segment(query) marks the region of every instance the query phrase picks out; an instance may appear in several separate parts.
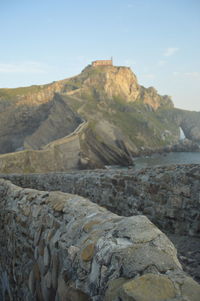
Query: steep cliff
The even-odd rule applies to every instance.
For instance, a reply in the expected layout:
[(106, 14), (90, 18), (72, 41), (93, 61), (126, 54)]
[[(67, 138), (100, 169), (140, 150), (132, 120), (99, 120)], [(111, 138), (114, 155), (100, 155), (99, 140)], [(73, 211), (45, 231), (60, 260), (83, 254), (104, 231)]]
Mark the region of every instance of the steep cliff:
[[(41, 171), (63, 170), (61, 161), (68, 160), (68, 152), (72, 153), (74, 148), (73, 164), (70, 164), (71, 168), (102, 167), (106, 164), (117, 164), (128, 165), (132, 162), (131, 157), (143, 151), (148, 150), (152, 151), (176, 143), (179, 138), (179, 126), (183, 127), (186, 137), (199, 141), (199, 133), (198, 112), (193, 119), (192, 113), (174, 109), (171, 99), (167, 96), (160, 96), (153, 87), (147, 88), (140, 86), (134, 73), (128, 67), (103, 66), (93, 67), (89, 65), (77, 76), (47, 85), (13, 89), (0, 89), (0, 150), (1, 154), (15, 152), (15, 154), (0, 156), (0, 168), (2, 172), (15, 172), (15, 164), (20, 166), (20, 161), (25, 162), (26, 167), (21, 166), (21, 172), (38, 171), (42, 157), (44, 155), (47, 161), (52, 160), (52, 156), (48, 158), (49, 154), (59, 153), (59, 162), (45, 165)], [(77, 134), (76, 130), (83, 122), (87, 122), (87, 127), (83, 127)], [(76, 148), (70, 146), (70, 142), (75, 140), (77, 140)], [(10, 158), (19, 163), (8, 164)], [(47, 151), (50, 142), (52, 151)], [(63, 143), (63, 152), (58, 151)], [(68, 139), (68, 135), (72, 135), (74, 139)], [(28, 168), (30, 160), (32, 168)], [(64, 163), (65, 168), (70, 165)]]
[(194, 112), (181, 110), (177, 110), (177, 113), (180, 120), (180, 125), (182, 128), (184, 132), (186, 137), (191, 140), (195, 141), (200, 142), (200, 112)]
[(96, 100), (100, 101), (105, 100), (121, 100), (125, 103), (142, 102), (140, 103), (146, 104), (155, 109), (159, 107), (173, 107), (173, 104), (169, 96), (160, 96), (157, 92), (153, 87), (147, 88), (143, 87), (138, 84), (137, 78), (130, 68), (121, 66), (120, 67), (112, 66), (103, 66), (93, 67), (89, 65), (83, 70), (81, 74), (76, 77), (70, 79), (70, 86), (68, 82), (64, 87), (63, 91), (68, 91), (68, 94), (80, 96), (82, 98), (88, 98), (89, 95)]
[(44, 146), (50, 142), (68, 135), (75, 130), (82, 121), (82, 120), (65, 102), (60, 96), (59, 94), (55, 94), (52, 101), (52, 105), (49, 111), (48, 117), (43, 121), (32, 135), (26, 137), (24, 141), (24, 147), (27, 149), (38, 149)]

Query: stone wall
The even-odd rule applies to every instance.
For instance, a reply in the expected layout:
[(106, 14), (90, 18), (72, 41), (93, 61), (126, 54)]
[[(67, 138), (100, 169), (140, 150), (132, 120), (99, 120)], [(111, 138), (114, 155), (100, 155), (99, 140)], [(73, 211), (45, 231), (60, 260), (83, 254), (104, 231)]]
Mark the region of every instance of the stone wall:
[(199, 301), (200, 286), (183, 272), (176, 255), (176, 250), (167, 237), (144, 216), (123, 217), (112, 213), (82, 197), (65, 193), (39, 191), (31, 189), (24, 189), (16, 186), (5, 180), (0, 180), (0, 276), (1, 300), (36, 300), (77, 301), (88, 300), (99, 301), (104, 300), (123, 301), (138, 300), (150, 301), (163, 300), (186, 301)]
[(61, 173), (26, 175), (16, 175), (4, 176), (16, 184), (23, 187), (29, 187), (44, 190), (57, 190), (81, 195), (118, 214), (128, 216), (140, 214), (144, 214), (162, 230), (177, 234), (193, 236), (200, 236), (200, 165), (174, 165), (169, 167), (163, 167), (144, 169), (139, 171), (129, 170), (114, 170), (82, 171), (67, 173)]
[(1, 172), (12, 173), (13, 171), (21, 173), (40, 172), (52, 172), (56, 170), (60, 170), (75, 169), (80, 166), (80, 142), (79, 135), (75, 135), (68, 138), (62, 143), (54, 143), (50, 144), (50, 147), (42, 150), (27, 150), (11, 153), (5, 154), (0, 156), (0, 168)]

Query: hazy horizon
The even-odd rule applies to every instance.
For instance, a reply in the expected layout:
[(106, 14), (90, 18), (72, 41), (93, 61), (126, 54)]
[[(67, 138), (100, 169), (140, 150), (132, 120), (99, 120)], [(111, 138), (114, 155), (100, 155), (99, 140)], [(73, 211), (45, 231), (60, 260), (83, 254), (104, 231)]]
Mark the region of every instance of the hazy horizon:
[(1, 12), (1, 36), (3, 41), (0, 51), (0, 88), (10, 88), (24, 86), (45, 84), (54, 81), (70, 77), (80, 73), (85, 66), (97, 59), (108, 59), (113, 55), (114, 65), (129, 66), (137, 76), (139, 84), (146, 87), (154, 86), (160, 95), (167, 94), (171, 96), (175, 106), (184, 109), (200, 111), (199, 97), (200, 93), (200, 61), (199, 57), (200, 49), (200, 2), (196, 0), (171, 0), (167, 1), (155, 0), (150, 1), (146, 0), (103, 1), (78, 1), (70, 2), (62, 0), (49, 0), (28, 2), (24, 0), (18, 1), (6, 1), (0, 4)]

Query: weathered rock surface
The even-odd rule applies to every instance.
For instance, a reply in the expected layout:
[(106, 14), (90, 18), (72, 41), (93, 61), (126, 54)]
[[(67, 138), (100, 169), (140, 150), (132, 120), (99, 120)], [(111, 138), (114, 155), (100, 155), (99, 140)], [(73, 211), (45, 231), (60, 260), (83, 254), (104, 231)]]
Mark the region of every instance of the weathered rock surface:
[(103, 206), (116, 213), (125, 216), (140, 214), (144, 214), (161, 229), (172, 233), (184, 235), (196, 236), (200, 236), (200, 173), (200, 165), (195, 164), (189, 165), (176, 165), (152, 168), (148, 168), (137, 171), (133, 169), (122, 169), (70, 172), (72, 173), (61, 173), (21, 175), (2, 175), (2, 177), (7, 178), (17, 185), (24, 187), (28, 187), (43, 190), (59, 190), (65, 192), (74, 193), (86, 197), (102, 206)]
[(74, 131), (83, 121), (78, 114), (75, 113), (67, 104), (59, 94), (55, 94), (53, 100), (53, 104), (49, 112), (48, 117), (45, 121), (43, 121), (37, 129), (32, 135), (26, 137), (24, 141), (24, 149), (40, 149), (44, 146), (53, 141), (68, 135)]
[(180, 116), (178, 117), (181, 121), (181, 123), (180, 124), (187, 138), (193, 141), (200, 142), (200, 121), (199, 112), (193, 112), (187, 111), (177, 110), (177, 114)]
[[(117, 164), (127, 166), (132, 164), (132, 157), (142, 153), (150, 153), (164, 149), (170, 151), (175, 143), (175, 150), (192, 148), (188, 145), (177, 145), (180, 135), (179, 126), (183, 129), (186, 137), (195, 143), (200, 143), (199, 131), (200, 132), (199, 112), (192, 112), (175, 109), (169, 96), (160, 96), (153, 87), (147, 88), (140, 86), (134, 73), (128, 67), (104, 66), (93, 67), (89, 65), (77, 76), (47, 85), (13, 89), (0, 89), (0, 154), (11, 153), (4, 157), (0, 156), (0, 172), (19, 172), (19, 161), (26, 162), (26, 169), (22, 164), (21, 173), (59, 171), (83, 168), (101, 168), (107, 165)], [(67, 146), (62, 146), (65, 150), (59, 158), (60, 163), (56, 162), (50, 166), (46, 162), (52, 160), (52, 151), (45, 153), (46, 160), (41, 163), (40, 158), (44, 155), (36, 152), (42, 148), (46, 148), (51, 142), (55, 147), (59, 139), (59, 147), (67, 142), (63, 138), (75, 131), (83, 121), (87, 122), (87, 126), (78, 137), (80, 147), (74, 152), (74, 159), (71, 161), (71, 155), (68, 156), (68, 148), (74, 148), (74, 143), (71, 147), (69, 139)], [(191, 147), (199, 150), (198, 144)], [(28, 154), (26, 150), (34, 151)]]
[(89, 89), (94, 97), (100, 99), (114, 99), (115, 97), (119, 97), (126, 100), (127, 102), (131, 102), (136, 101), (140, 93), (140, 87), (138, 83), (135, 75), (129, 67), (103, 66), (97, 67), (87, 66), (80, 75), (79, 79), (82, 85), (78, 92), (75, 88), (75, 90), (71, 93), (84, 97), (86, 92), (87, 94)]
[(144, 169), (139, 171), (129, 170), (83, 171), (68, 173), (64, 173), (32, 175), (16, 175), (4, 176), (16, 184), (25, 187), (36, 188), (42, 190), (60, 190), (66, 192), (75, 193), (89, 198), (93, 201), (120, 215), (130, 216), (131, 215), (144, 214), (171, 238), (178, 250), (179, 259), (183, 265), (184, 269), (198, 281), (200, 281), (200, 204), (199, 200), (200, 192), (200, 165), (173, 165), (175, 166)]
[(182, 129), (186, 138), (194, 142), (200, 142), (200, 112), (191, 111), (174, 108), (175, 109), (170, 109), (166, 110), (162, 118), (172, 122), (176, 122)]
[(167, 237), (168, 236), (175, 246), (178, 252), (178, 256), (179, 260), (181, 263), (184, 270), (185, 271), (197, 281), (200, 282), (200, 238), (195, 236), (196, 237), (193, 237), (186, 235), (173, 234), (167, 233)]
[[(0, 212), (1, 216), (0, 239), (0, 263), (1, 293), (3, 300), (50, 300), (117, 300), (147, 300), (148, 293), (152, 300), (185, 300), (196, 301), (200, 293), (200, 286), (183, 272), (176, 255), (176, 250), (167, 237), (144, 216), (121, 217), (79, 196), (57, 192), (47, 192), (20, 188), (7, 181), (0, 180)], [(148, 290), (152, 285), (152, 291)], [(117, 286), (117, 290), (112, 289)]]
[(42, 86), (33, 86), (24, 88), (10, 89), (0, 89), (0, 133), (1, 131), (0, 140), (0, 153), (4, 153), (13, 152), (24, 147), (24, 141), (26, 137), (32, 135), (40, 126), (44, 122), (48, 119), (50, 113), (54, 113), (54, 106), (56, 105), (58, 98), (54, 99), (54, 93), (58, 91), (61, 87), (60, 83), (51, 84)]
[[(0, 89), (0, 154), (16, 152), (16, 155), (11, 154), (6, 157), (0, 156), (0, 172), (19, 172), (19, 161), (26, 161), (26, 169), (22, 166), (21, 172), (26, 173), (31, 172), (60, 171), (80, 168), (79, 160), (82, 168), (101, 168), (106, 165), (116, 164), (125, 165), (131, 165), (132, 157), (143, 152), (153, 152), (166, 146), (170, 147), (179, 141), (179, 126), (183, 127), (186, 137), (198, 142), (199, 116), (197, 112), (194, 119), (193, 113), (175, 109), (171, 100), (168, 96), (160, 96), (153, 87), (147, 88), (140, 86), (134, 73), (128, 67), (104, 66), (94, 67), (88, 66), (77, 76), (46, 85), (14, 89)], [(71, 156), (67, 157), (67, 149), (62, 159), (63, 165), (62, 169), (57, 162), (51, 167), (45, 161), (41, 165), (36, 151), (46, 147), (52, 142), (55, 146), (57, 141), (73, 133), (84, 119), (87, 123), (87, 127), (79, 137), (80, 150), (75, 152), (76, 160), (71, 160)], [(48, 162), (52, 161), (52, 152), (44, 154)], [(33, 155), (27, 154), (26, 149), (33, 151)], [(66, 143), (64, 138), (61, 143)]]

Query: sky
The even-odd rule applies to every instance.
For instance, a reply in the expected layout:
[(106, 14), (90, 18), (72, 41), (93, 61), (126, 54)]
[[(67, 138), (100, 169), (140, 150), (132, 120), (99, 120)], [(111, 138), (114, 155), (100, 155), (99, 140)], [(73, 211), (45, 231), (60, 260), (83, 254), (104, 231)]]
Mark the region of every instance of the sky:
[(37, 84), (43, 84), (73, 76), (80, 73), (82, 69), (96, 59), (109, 59), (112, 55), (115, 66), (129, 66), (137, 76), (139, 83), (145, 87), (154, 86), (160, 95), (170, 95), (176, 107), (192, 110), (200, 111), (200, 0), (89, 0), (0, 0), (0, 88), (16, 87)]

